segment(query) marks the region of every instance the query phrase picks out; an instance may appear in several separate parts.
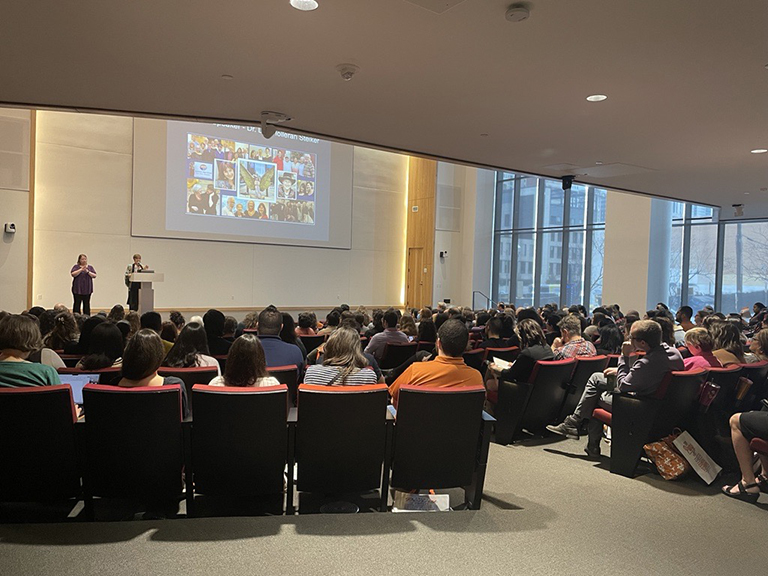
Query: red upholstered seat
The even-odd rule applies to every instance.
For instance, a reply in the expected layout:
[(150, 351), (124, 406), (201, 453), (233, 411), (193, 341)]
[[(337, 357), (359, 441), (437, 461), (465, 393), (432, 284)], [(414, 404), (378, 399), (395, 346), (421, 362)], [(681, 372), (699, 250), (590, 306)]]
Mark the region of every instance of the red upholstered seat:
[(760, 438), (753, 438), (750, 443), (750, 447), (756, 452), (763, 455), (768, 456), (768, 441)]
[(612, 422), (612, 413), (604, 409), (600, 408), (596, 408), (593, 412), (592, 417), (610, 426)]

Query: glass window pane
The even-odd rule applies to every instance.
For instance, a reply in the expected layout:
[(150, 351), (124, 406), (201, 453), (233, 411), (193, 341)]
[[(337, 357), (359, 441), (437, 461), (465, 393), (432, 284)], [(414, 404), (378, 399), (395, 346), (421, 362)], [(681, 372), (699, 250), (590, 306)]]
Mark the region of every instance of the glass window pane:
[(497, 172), (498, 175), (499, 173), (499, 178), (502, 180), (512, 179), (518, 176), (514, 173), (510, 172)]
[(536, 226), (537, 196), (538, 178), (528, 177), (521, 180), (519, 202), (517, 207), (519, 220), (518, 225), (518, 229), (532, 229)]
[(699, 310), (706, 305), (714, 306), (715, 286), (715, 278), (717, 247), (717, 226), (713, 225), (691, 226), (690, 261), (688, 275), (689, 282), (687, 304), (695, 310)]
[(745, 307), (751, 309), (755, 302), (768, 302), (768, 222), (726, 224), (725, 229), (725, 239), (723, 267), (722, 308), (725, 313), (738, 312)]
[(499, 213), (497, 219), (497, 231), (504, 230), (511, 230), (513, 227), (513, 213), (514, 193), (515, 181), (509, 181), (501, 184), (499, 192)]
[(542, 233), (541, 254), (541, 266), (540, 277), (541, 287), (537, 305), (542, 305), (553, 302), (558, 304), (560, 300), (560, 287), (562, 254), (563, 242), (562, 243), (563, 236), (562, 232), (549, 232)]
[(673, 202), (672, 211), (672, 216), (673, 220), (682, 220), (684, 217), (685, 203), (679, 202)]
[(533, 279), (535, 250), (533, 233), (522, 233), (516, 235), (517, 243), (517, 262), (515, 290), (509, 300), (514, 302), (516, 306), (533, 306), (533, 297), (534, 283)]
[(559, 181), (545, 180), (543, 203), (543, 227), (559, 227), (563, 225), (564, 192)]
[(570, 204), (569, 225), (572, 226), (582, 227), (586, 220), (586, 205), (587, 191), (586, 186), (580, 185), (573, 185), (570, 195)]
[(602, 304), (603, 268), (604, 264), (604, 250), (605, 230), (594, 230), (592, 233), (592, 246), (590, 278), (589, 295), (589, 306), (590, 310), (594, 309)]
[(606, 223), (605, 222), (607, 192), (605, 189), (593, 188), (593, 223), (601, 225)]
[(583, 286), (584, 280), (583, 276), (584, 262), (584, 246), (585, 234), (583, 231), (569, 232), (566, 292), (564, 302), (567, 305), (584, 303), (583, 292)]
[(497, 245), (496, 264), (498, 268), (498, 285), (496, 291), (496, 297), (497, 301), (509, 302), (510, 298), (511, 279), (510, 281), (512, 254), (512, 236), (508, 234), (506, 235), (499, 235), (497, 238)]
[(713, 216), (713, 209), (710, 207), (693, 204), (691, 206), (691, 219), (711, 219)]
[(682, 277), (681, 273), (682, 269), (683, 229), (680, 225), (672, 228), (670, 236), (669, 269), (669, 284), (667, 304), (671, 309), (676, 310), (681, 306), (681, 287)]

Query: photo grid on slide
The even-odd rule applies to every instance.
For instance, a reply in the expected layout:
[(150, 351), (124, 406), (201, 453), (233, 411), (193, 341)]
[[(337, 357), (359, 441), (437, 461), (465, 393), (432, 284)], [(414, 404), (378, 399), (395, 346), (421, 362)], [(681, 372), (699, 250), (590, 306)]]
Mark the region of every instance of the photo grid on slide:
[(187, 133), (187, 214), (267, 220), (310, 225), (315, 224), (315, 204), (317, 159), (315, 154), (294, 150), (256, 145), (193, 133)]

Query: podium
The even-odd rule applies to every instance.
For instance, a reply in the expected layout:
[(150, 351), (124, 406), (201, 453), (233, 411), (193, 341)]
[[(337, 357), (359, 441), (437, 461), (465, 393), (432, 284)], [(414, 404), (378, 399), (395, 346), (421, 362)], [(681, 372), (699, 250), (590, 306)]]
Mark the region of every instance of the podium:
[(154, 295), (153, 282), (164, 282), (164, 274), (155, 272), (137, 272), (129, 275), (129, 281), (139, 283), (138, 300), (138, 310), (139, 315), (154, 310)]

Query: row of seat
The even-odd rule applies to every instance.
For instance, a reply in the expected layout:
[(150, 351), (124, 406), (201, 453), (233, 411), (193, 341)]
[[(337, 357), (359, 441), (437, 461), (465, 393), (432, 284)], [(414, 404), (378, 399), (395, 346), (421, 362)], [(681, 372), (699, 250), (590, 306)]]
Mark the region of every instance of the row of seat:
[(389, 405), (386, 385), (339, 387), (301, 385), (298, 390), (299, 408), (290, 408), (288, 387), (240, 388), (193, 385), (194, 419), (182, 422), (180, 386), (124, 388), (89, 383), (83, 390), (86, 419), (77, 421), (69, 385), (28, 388), (0, 389), (0, 501), (21, 501), (85, 497), (86, 513), (93, 518), (94, 497), (140, 498), (146, 501), (181, 498), (184, 469), (188, 513), (194, 515), (196, 494), (248, 500), (271, 495), (284, 499), (286, 513), (294, 513), (294, 463), (298, 472), (296, 490), (323, 495), (379, 490), (379, 509), (386, 510), (389, 484), (403, 490), (464, 487), (467, 508), (480, 508), (493, 419), (483, 412), (484, 391), (482, 387), (448, 390), (403, 386), (397, 412)]

